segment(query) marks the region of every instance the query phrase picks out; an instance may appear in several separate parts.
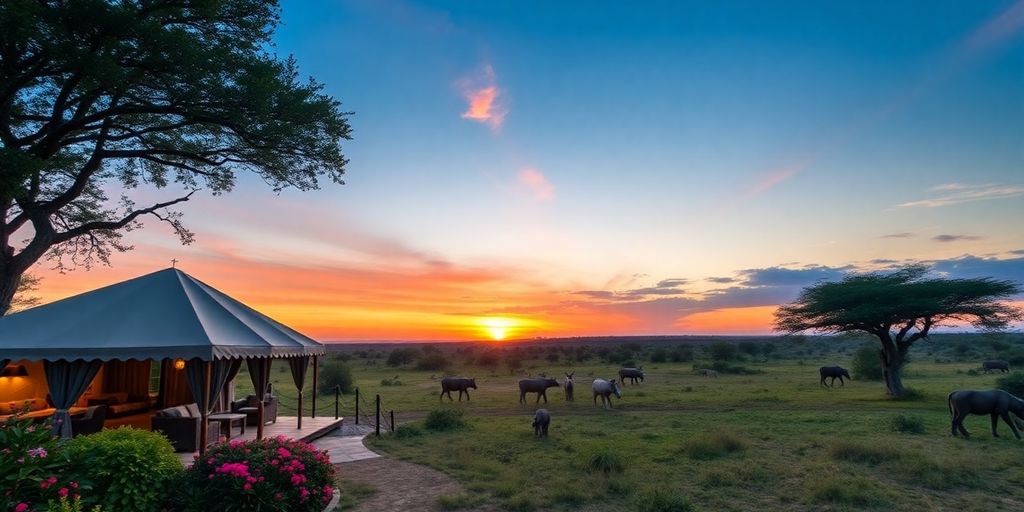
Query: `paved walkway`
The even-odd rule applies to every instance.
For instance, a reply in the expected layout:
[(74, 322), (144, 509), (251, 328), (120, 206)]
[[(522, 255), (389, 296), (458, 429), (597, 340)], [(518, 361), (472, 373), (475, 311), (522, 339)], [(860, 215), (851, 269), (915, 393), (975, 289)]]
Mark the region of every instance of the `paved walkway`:
[(381, 457), (380, 455), (366, 448), (362, 439), (371, 432), (372, 428), (361, 425), (343, 425), (343, 427), (313, 441), (313, 445), (322, 450), (326, 450), (332, 463), (337, 464)]

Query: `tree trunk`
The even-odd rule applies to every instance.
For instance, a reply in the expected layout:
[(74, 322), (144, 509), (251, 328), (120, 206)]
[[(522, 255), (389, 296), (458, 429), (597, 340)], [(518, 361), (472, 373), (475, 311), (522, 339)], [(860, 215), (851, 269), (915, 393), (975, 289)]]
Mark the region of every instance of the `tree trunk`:
[(892, 397), (897, 398), (902, 396), (904, 392), (901, 375), (902, 369), (905, 363), (905, 356), (897, 350), (888, 350), (883, 349), (880, 353), (883, 374), (887, 389), (887, 394)]
[(6, 315), (10, 308), (15, 295), (17, 291), (21, 273), (17, 273), (11, 270), (9, 266), (0, 270), (0, 316)]

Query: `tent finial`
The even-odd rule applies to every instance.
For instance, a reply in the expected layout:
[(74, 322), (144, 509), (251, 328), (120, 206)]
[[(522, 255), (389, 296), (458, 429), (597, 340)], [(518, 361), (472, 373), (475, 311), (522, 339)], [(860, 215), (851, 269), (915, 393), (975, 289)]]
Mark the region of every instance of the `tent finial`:
[(171, 263), (172, 261), (172, 268), (176, 268), (176, 264), (179, 260), (172, 258)]

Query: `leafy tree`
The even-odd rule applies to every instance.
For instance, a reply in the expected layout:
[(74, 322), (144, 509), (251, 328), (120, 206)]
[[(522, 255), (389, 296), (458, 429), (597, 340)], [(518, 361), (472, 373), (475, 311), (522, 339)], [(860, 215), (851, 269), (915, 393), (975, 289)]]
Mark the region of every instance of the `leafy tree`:
[(411, 363), (417, 359), (417, 355), (421, 352), (415, 348), (410, 347), (406, 348), (397, 348), (391, 351), (386, 361), (387, 366), (396, 367)]
[(335, 391), (335, 386), (340, 386), (342, 393), (352, 393), (355, 388), (351, 369), (344, 361), (333, 359), (329, 359), (322, 364), (319, 373), (318, 392), (322, 395), (332, 395)]
[[(0, 314), (9, 310), (21, 276), (39, 259), (49, 257), (58, 268), (107, 263), (112, 252), (129, 250), (122, 232), (139, 227), (144, 217), (166, 222), (186, 245), (194, 237), (181, 222), (181, 212), (173, 210), (203, 187), (215, 195), (231, 190), (238, 173), (254, 174), (276, 190), (292, 187), (302, 190), (317, 188), (322, 177), (341, 184), (346, 162), (338, 142), (351, 137), (347, 115), (315, 80), (301, 81), (293, 58), (280, 59), (272, 53), (271, 36), (280, 19), (276, 0), (75, 0), (6, 0), (0, 3), (0, 156)], [(144, 185), (163, 190), (173, 184), (178, 191), (164, 199), (139, 206), (127, 193)]]
[(25, 273), (19, 276), (15, 294), (11, 301), (10, 306), (6, 313), (13, 313), (34, 307), (40, 304), (41, 300), (38, 296), (34, 294), (38, 289), (41, 278), (28, 273)]
[(712, 359), (716, 361), (730, 361), (736, 359), (738, 354), (736, 346), (730, 343), (722, 342), (717, 342), (710, 345), (708, 348), (709, 353)]
[(900, 372), (906, 363), (908, 351), (916, 341), (927, 338), (931, 329), (945, 322), (968, 322), (980, 329), (997, 330), (1022, 317), (1021, 311), (1003, 301), (1022, 292), (1016, 283), (988, 278), (964, 279), (950, 279), (928, 276), (928, 266), (915, 265), (887, 273), (850, 273), (839, 282), (823, 282), (804, 289), (797, 301), (780, 307), (776, 314), (776, 330), (789, 333), (812, 331), (823, 333), (866, 332), (878, 338), (881, 349), (879, 354), (888, 393), (895, 397), (901, 396), (904, 390)]

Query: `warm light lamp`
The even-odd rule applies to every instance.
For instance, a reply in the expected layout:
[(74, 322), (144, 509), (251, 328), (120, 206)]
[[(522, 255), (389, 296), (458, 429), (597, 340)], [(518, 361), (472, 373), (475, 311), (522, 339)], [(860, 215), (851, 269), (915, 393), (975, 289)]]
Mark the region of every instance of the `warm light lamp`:
[(184, 369), (186, 364), (184, 360), (180, 358), (179, 358), (174, 361), (173, 365), (176, 370), (182, 370)]
[(8, 366), (3, 369), (0, 373), (0, 377), (24, 377), (28, 376), (27, 368), (23, 365), (18, 365)]

